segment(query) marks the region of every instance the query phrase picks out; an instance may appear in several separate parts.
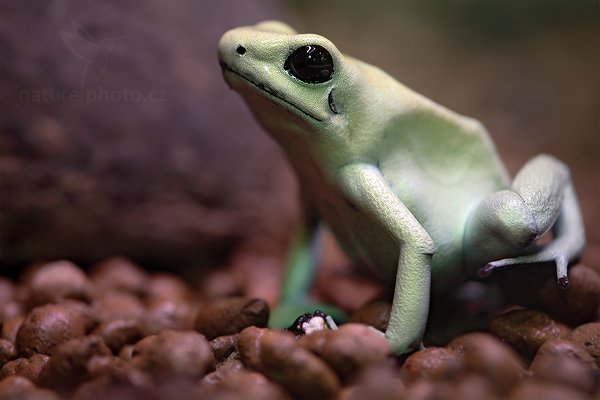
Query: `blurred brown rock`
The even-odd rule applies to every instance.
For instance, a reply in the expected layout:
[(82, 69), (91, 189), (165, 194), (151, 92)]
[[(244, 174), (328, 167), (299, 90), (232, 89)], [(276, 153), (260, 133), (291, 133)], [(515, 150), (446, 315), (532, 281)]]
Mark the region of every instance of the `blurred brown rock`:
[(165, 330), (157, 335), (147, 336), (134, 346), (131, 365), (136, 368), (149, 374), (156, 379), (167, 381), (174, 378), (185, 380), (198, 380), (215, 368), (215, 359), (208, 343), (204, 336), (194, 331), (181, 331)]
[(216, 58), (216, 42), (225, 30), (278, 16), (275, 4), (228, 0), (219, 2), (180, 1), (170, 4), (104, 1), (43, 0), (32, 4), (3, 2), (0, 6), (3, 22), (0, 26), (0, 156), (0, 227), (1, 269), (13, 269), (32, 260), (67, 258), (87, 265), (108, 255), (123, 254), (151, 265), (176, 269), (222, 262), (236, 247), (248, 247), (280, 258), (295, 219), (295, 182), (275, 144), (260, 129), (236, 94), (227, 90)]
[(67, 299), (73, 299), (87, 301), (90, 297), (91, 284), (88, 278), (82, 270), (70, 261), (62, 260), (43, 265), (38, 268), (32, 273), (29, 283), (29, 294), (28, 305), (32, 308), (36, 306), (48, 303), (56, 303), (61, 302)]
[(381, 299), (376, 299), (367, 303), (354, 312), (351, 316), (351, 322), (361, 323), (373, 326), (375, 328), (383, 332), (387, 329), (390, 315), (391, 306), (391, 302)]
[(594, 319), (600, 302), (600, 274), (586, 265), (578, 264), (569, 269), (569, 287), (563, 290), (557, 286), (555, 268), (547, 263), (539, 265), (522, 265), (494, 272), (490, 279), (499, 283), (501, 288), (508, 300), (529, 308), (541, 309), (551, 317), (561, 322), (571, 325), (578, 325)]
[(59, 396), (49, 390), (37, 388), (31, 381), (24, 377), (18, 376), (8, 376), (0, 381), (0, 398), (7, 400), (59, 400)]
[(23, 322), (16, 336), (16, 346), (19, 354), (26, 357), (30, 357), (37, 353), (51, 355), (55, 348), (62, 343), (74, 338), (84, 336), (90, 324), (89, 317), (73, 306), (65, 305), (46, 304), (35, 308), (29, 313)]
[(340, 326), (337, 330), (326, 329), (302, 336), (298, 341), (301, 346), (317, 355), (330, 365), (342, 379), (347, 380), (363, 369), (371, 365), (384, 363), (392, 353), (391, 349), (383, 334), (372, 327), (356, 323), (349, 323)]
[(22, 376), (35, 383), (39, 381), (43, 370), (50, 360), (49, 356), (41, 354), (36, 354), (29, 358), (20, 358), (7, 362), (0, 370), (0, 379), (13, 375)]
[(545, 342), (539, 349), (530, 366), (533, 370), (539, 358), (573, 358), (590, 370), (600, 368), (595, 362), (594, 358), (588, 353), (584, 347), (571, 341), (563, 339), (553, 339)]
[(0, 366), (4, 365), (7, 362), (15, 358), (17, 354), (16, 349), (13, 343), (9, 340), (0, 338)]
[(510, 400), (530, 400), (534, 399), (555, 400), (587, 400), (589, 397), (575, 389), (568, 386), (563, 386), (559, 384), (542, 381), (524, 381), (513, 390), (508, 398)]
[(489, 326), (490, 332), (515, 348), (525, 357), (531, 358), (545, 341), (565, 336), (570, 333), (569, 329), (561, 325), (553, 320), (544, 313), (536, 310), (518, 309), (494, 317), (490, 322)]
[(75, 386), (84, 380), (89, 379), (92, 375), (91, 361), (96, 357), (101, 357), (112, 356), (111, 351), (100, 337), (91, 335), (70, 340), (57, 346), (50, 359), (44, 369), (40, 378), (42, 386), (58, 388), (66, 386)]
[(305, 399), (322, 398), (329, 398), (339, 392), (341, 385), (334, 371), (321, 359), (301, 346), (289, 332), (272, 331), (264, 328), (248, 327), (240, 333), (238, 340), (238, 348), (242, 360), (247, 367), (256, 370), (284, 387), (297, 398)]
[(126, 258), (122, 257), (110, 257), (93, 266), (90, 270), (89, 274), (91, 279), (99, 290), (112, 290), (128, 292), (134, 294), (139, 294), (143, 292), (147, 283), (147, 277), (146, 273), (142, 268)]
[(600, 322), (591, 322), (580, 326), (573, 330), (568, 339), (584, 348), (595, 360), (599, 368), (600, 366)]
[(553, 355), (540, 355), (531, 366), (530, 370), (536, 378), (543, 379), (550, 383), (558, 383), (586, 392), (591, 393), (594, 389), (596, 385), (594, 371), (586, 366), (583, 362), (571, 357), (564, 357)]
[(402, 378), (410, 383), (420, 379), (441, 380), (451, 380), (456, 378), (461, 370), (463, 363), (462, 354), (456, 350), (442, 347), (429, 347), (414, 353), (408, 357), (402, 366), (400, 372)]
[(508, 346), (492, 335), (483, 333), (470, 333), (457, 337), (449, 343), (448, 349), (453, 350), (464, 356), (464, 367), (468, 371), (480, 374), (487, 377), (498, 394), (507, 394), (519, 380), (523, 372), (524, 365), (522, 361), (513, 349)]
[(270, 312), (267, 303), (261, 299), (252, 299), (240, 297), (234, 297), (230, 298), (222, 298), (213, 300), (201, 307), (196, 317), (195, 324), (195, 329), (211, 340), (219, 336), (235, 334), (250, 326), (265, 327), (267, 324)]

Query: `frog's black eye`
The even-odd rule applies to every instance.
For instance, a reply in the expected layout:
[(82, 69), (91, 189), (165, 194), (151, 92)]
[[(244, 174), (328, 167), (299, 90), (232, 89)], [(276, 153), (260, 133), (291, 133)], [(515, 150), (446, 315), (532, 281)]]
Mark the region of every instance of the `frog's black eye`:
[(290, 74), (303, 81), (309, 83), (320, 83), (325, 82), (331, 79), (334, 71), (333, 59), (330, 53), (324, 48), (318, 45), (307, 45), (296, 49), (286, 60), (284, 67)]

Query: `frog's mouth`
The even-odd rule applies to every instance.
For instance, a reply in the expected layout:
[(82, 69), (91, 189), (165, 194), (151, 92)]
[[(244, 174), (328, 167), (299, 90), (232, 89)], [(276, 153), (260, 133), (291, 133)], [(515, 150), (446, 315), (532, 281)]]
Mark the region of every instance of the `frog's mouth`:
[(220, 64), (222, 69), (224, 73), (227, 72), (231, 73), (243, 79), (255, 87), (259, 89), (269, 98), (276, 101), (282, 102), (286, 105), (300, 112), (310, 118), (318, 122), (322, 122), (322, 119), (315, 117), (315, 116), (299, 107), (295, 104), (286, 99), (279, 93), (273, 89), (261, 83), (256, 82), (248, 77), (237, 71), (233, 69), (225, 63), (221, 62)]

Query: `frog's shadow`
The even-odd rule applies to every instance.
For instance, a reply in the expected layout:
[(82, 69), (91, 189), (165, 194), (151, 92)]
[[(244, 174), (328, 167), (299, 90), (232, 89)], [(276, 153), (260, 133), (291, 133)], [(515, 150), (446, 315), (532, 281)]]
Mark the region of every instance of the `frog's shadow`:
[(570, 325), (582, 324), (582, 309), (575, 309), (577, 302), (572, 300), (579, 295), (576, 282), (567, 289), (558, 288), (554, 266), (550, 263), (537, 263), (539, 264), (517, 265), (496, 271), (490, 277), (478, 280), (468, 281), (450, 293), (431, 298), (430, 312), (424, 342), (425, 346), (443, 346), (455, 337), (466, 332), (488, 330), (489, 321), (495, 316), (516, 308), (525, 307), (539, 310), (560, 322)]

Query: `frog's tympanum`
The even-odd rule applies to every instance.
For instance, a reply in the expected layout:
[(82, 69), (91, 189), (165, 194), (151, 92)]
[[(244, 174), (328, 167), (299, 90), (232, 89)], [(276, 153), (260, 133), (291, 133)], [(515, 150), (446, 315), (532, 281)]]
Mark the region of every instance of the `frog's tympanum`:
[[(224, 34), (218, 45), (219, 58), (226, 82), (242, 96), (259, 122), (284, 150), (296, 172), (303, 189), (343, 248), (366, 273), (394, 285), (394, 299), (386, 335), (394, 351), (399, 354), (415, 350), (420, 344), (428, 316), (430, 295), (445, 292), (469, 278), (488, 275), (496, 268), (529, 263), (551, 262), (556, 265), (558, 285), (567, 287), (567, 264), (581, 255), (585, 240), (582, 219), (567, 166), (551, 156), (541, 155), (530, 160), (511, 181), (484, 127), (477, 121), (457, 114), (412, 91), (378, 68), (341, 53), (330, 40), (315, 34), (298, 34), (282, 22), (267, 21), (254, 26), (234, 29)], [(550, 229), (554, 238), (542, 246), (535, 243)]]

